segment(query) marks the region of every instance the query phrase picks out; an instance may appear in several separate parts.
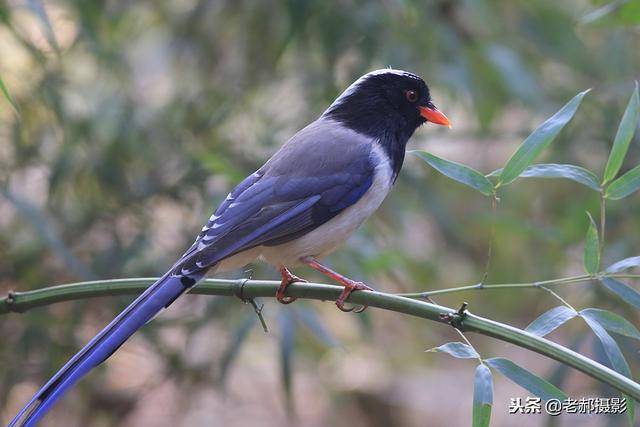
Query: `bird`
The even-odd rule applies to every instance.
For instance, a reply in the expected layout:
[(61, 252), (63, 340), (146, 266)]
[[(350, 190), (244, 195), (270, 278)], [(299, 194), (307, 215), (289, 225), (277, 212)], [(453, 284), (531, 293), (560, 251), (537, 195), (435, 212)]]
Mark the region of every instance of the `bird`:
[(306, 281), (291, 272), (290, 268), (306, 264), (345, 287), (335, 303), (340, 310), (351, 311), (344, 303), (352, 292), (370, 290), (364, 283), (350, 279), (322, 264), (320, 260), (335, 250), (379, 207), (396, 181), (404, 161), (407, 143), (418, 127), (428, 122), (451, 127), (449, 119), (433, 104), (428, 86), (422, 78), (410, 72), (389, 68), (369, 72), (352, 83), (318, 118), (291, 137), (266, 163), (236, 186), (210, 217), (191, 246), (165, 274), (141, 294), (63, 366), (32, 398), (19, 412), (8, 426), (35, 426), (62, 395), (92, 369), (110, 357), (129, 337), (196, 284), (207, 274), (237, 269), (259, 258), (276, 267), (281, 275), (281, 283), (276, 294), (277, 301), (287, 305), (296, 299), (286, 294), (290, 283)]

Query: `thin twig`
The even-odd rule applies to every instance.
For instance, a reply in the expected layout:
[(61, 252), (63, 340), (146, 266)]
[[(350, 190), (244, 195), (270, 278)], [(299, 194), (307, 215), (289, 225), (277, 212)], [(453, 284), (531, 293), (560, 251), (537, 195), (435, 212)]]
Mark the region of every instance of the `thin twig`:
[(261, 323), (264, 333), (268, 333), (269, 331), (265, 320), (262, 314), (263, 309), (265, 304), (261, 304), (258, 308), (257, 302), (256, 304), (255, 299), (252, 298), (246, 301), (252, 305), (257, 316)]
[(497, 204), (499, 200), (496, 194), (494, 194), (491, 200), (492, 213), (492, 217), (489, 238), (486, 261), (485, 265), (485, 269), (480, 283), (485, 285), (490, 269), (492, 257), (493, 247), (496, 232), (497, 212)]
[(454, 328), (454, 329), (460, 336), (465, 342), (468, 346), (472, 348), (478, 356), (477, 358), (482, 365), (484, 363), (482, 358), (479, 353), (471, 343), (468, 339), (463, 332), (456, 328)]
[(400, 293), (396, 295), (411, 298), (423, 298), (425, 299), (434, 295), (438, 295), (469, 291), (499, 289), (536, 288), (543, 286), (550, 286), (579, 283), (607, 277), (614, 278), (629, 278), (636, 279), (640, 278), (640, 274), (608, 273), (605, 272), (594, 275), (584, 275), (533, 282), (515, 283), (493, 284), (486, 284), (478, 283), (478, 284), (447, 288), (415, 293)]
[(606, 200), (604, 196), (604, 189), (600, 194), (600, 250), (601, 258), (603, 253), (605, 244), (605, 238), (606, 216)]
[(540, 286), (540, 288), (546, 291), (552, 295), (566, 306), (572, 310), (576, 312), (578, 311), (570, 304), (557, 293), (550, 289), (544, 286)]

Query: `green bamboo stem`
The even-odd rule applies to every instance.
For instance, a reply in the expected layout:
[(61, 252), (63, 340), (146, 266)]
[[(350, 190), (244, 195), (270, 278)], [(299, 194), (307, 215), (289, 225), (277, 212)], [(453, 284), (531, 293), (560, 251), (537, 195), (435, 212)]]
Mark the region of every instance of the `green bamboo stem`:
[[(446, 307), (402, 296), (372, 291), (359, 291), (350, 295), (349, 302), (388, 310), (419, 317), (441, 323), (452, 324), (460, 330), (474, 332), (516, 345), (544, 355), (576, 369), (640, 401), (640, 384), (580, 354), (544, 338), (533, 335), (525, 331), (466, 312), (461, 317), (456, 310)], [(154, 278), (140, 278), (85, 282), (51, 287), (25, 292), (13, 292), (0, 300), (0, 315), (12, 312), (23, 312), (33, 308), (61, 302), (101, 296), (124, 295), (137, 295), (157, 279)], [(193, 289), (190, 293), (207, 295), (234, 296), (249, 299), (260, 297), (273, 297), (279, 285), (276, 281), (206, 279)], [(323, 300), (335, 300), (343, 289), (338, 286), (310, 283), (290, 285), (287, 294), (299, 298)]]

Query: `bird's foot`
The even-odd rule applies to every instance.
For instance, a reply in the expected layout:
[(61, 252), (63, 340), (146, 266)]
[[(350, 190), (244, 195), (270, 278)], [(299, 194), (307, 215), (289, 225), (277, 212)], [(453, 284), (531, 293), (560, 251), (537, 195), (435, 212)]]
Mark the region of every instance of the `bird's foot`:
[(358, 282), (349, 280), (342, 283), (344, 285), (344, 289), (336, 301), (336, 305), (341, 311), (346, 312), (362, 313), (367, 307), (366, 305), (356, 309), (356, 307), (345, 308), (344, 304), (346, 300), (350, 295), (353, 291), (362, 290), (374, 290), (362, 282)]
[(286, 290), (290, 284), (297, 282), (303, 283), (307, 283), (307, 280), (300, 278), (295, 275), (284, 266), (279, 267), (279, 271), (282, 277), (281, 283), (276, 293), (276, 297), (277, 301), (283, 304), (289, 304), (295, 301), (297, 298), (289, 296), (285, 296)]
[(336, 302), (337, 307), (344, 312), (362, 313), (367, 307), (366, 305), (355, 310), (355, 307), (345, 308), (344, 304), (346, 300), (353, 291), (362, 290), (374, 290), (362, 282), (355, 281), (334, 271), (318, 262), (314, 257), (305, 257), (300, 259), (304, 263), (336, 281), (345, 287)]

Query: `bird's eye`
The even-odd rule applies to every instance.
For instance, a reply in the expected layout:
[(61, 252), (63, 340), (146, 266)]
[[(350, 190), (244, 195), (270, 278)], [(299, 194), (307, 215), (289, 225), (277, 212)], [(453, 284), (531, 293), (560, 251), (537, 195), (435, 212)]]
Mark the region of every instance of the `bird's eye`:
[(407, 100), (412, 103), (416, 102), (418, 99), (418, 95), (416, 91), (412, 90), (408, 90), (404, 92)]

